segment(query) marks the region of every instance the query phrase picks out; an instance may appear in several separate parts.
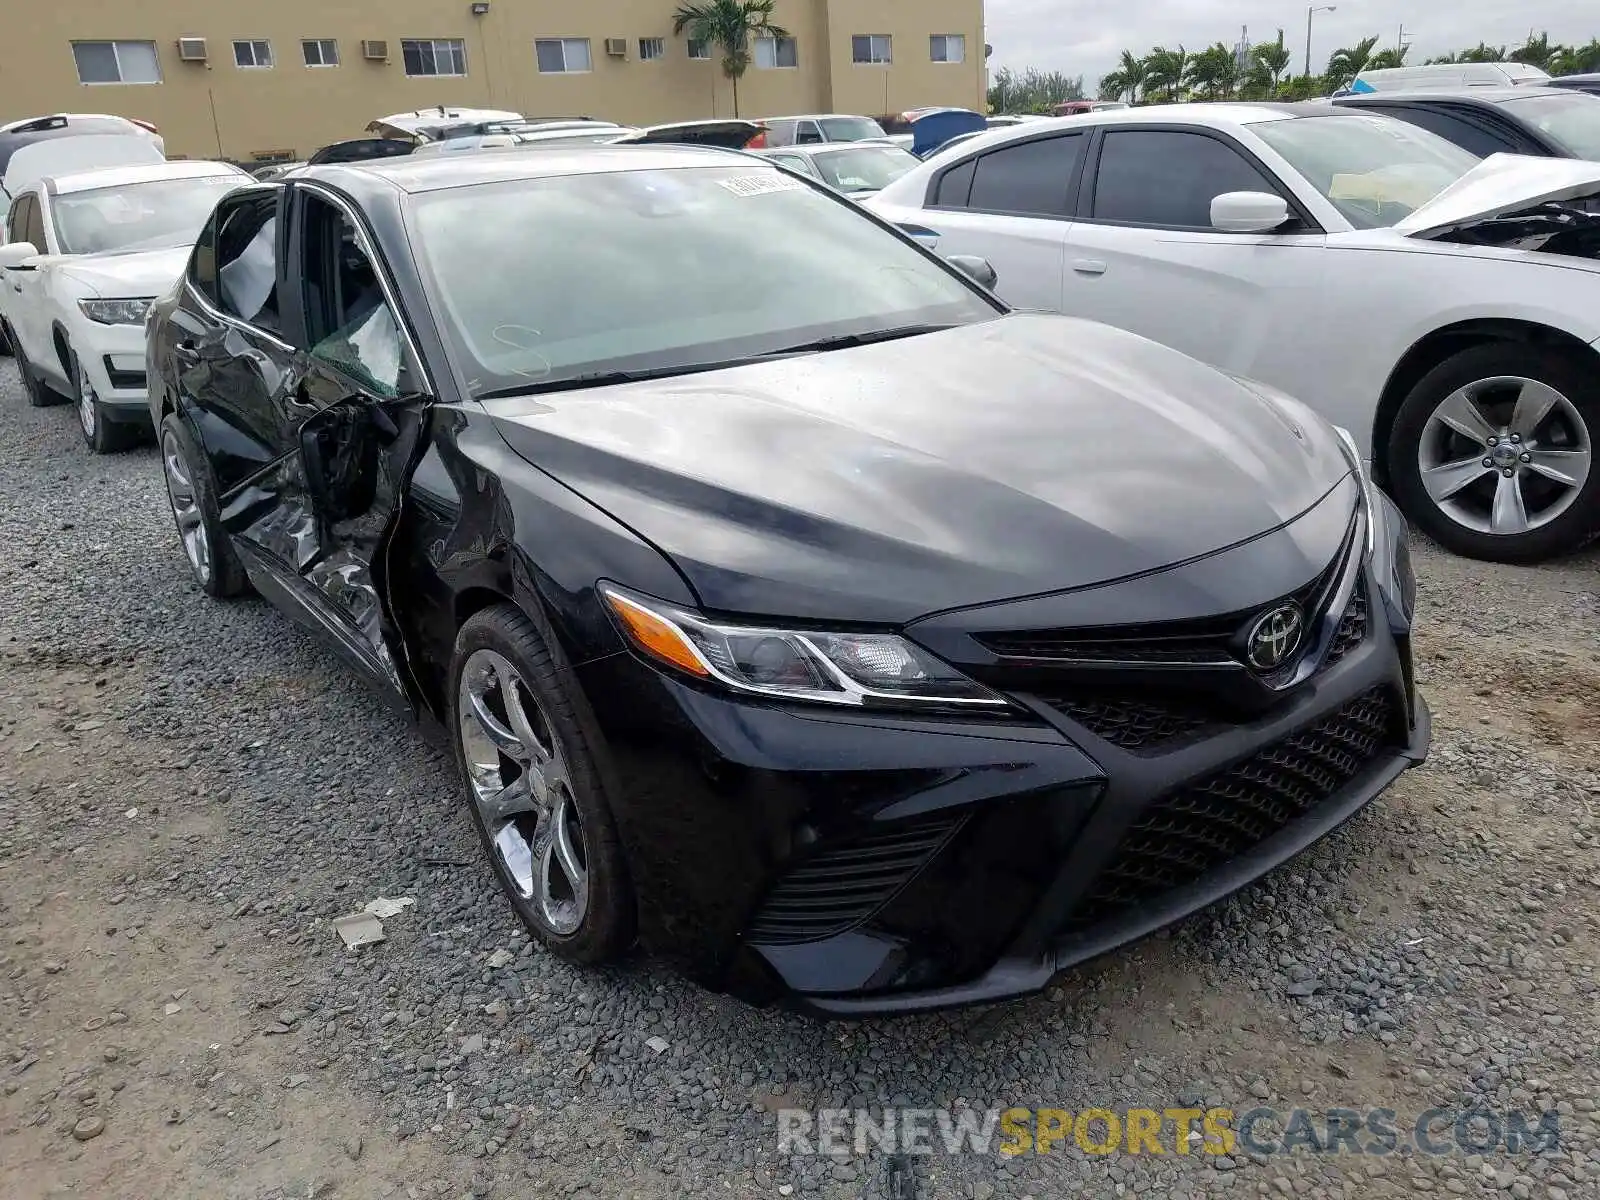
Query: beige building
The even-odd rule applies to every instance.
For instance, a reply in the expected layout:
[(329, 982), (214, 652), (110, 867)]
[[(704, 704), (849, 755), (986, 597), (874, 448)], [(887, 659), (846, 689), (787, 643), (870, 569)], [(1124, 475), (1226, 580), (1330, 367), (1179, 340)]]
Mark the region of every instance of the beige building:
[[(249, 160), (284, 154), (297, 158), (328, 142), (359, 136), (373, 117), (440, 103), (515, 110), (530, 115), (584, 115), (630, 123), (655, 123), (734, 114), (733, 91), (716, 50), (672, 35), (673, 0), (262, 0), (56, 0), (29, 8), (25, 20), (6, 20), (0, 36), (0, 121), (59, 112), (101, 112), (145, 119), (160, 127), (171, 155)], [(754, 63), (738, 85), (738, 114), (749, 117), (811, 112), (882, 114), (938, 103), (982, 109), (985, 77), (982, 0), (778, 0), (776, 20), (791, 36), (754, 45)]]

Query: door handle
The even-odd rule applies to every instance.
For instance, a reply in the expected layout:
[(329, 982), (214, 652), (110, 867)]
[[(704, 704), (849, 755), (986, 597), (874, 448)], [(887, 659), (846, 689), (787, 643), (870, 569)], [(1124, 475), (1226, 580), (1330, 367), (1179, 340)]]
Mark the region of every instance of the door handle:
[(1072, 266), (1073, 271), (1080, 274), (1094, 276), (1103, 275), (1107, 269), (1107, 265), (1104, 261), (1080, 259), (1073, 261)]

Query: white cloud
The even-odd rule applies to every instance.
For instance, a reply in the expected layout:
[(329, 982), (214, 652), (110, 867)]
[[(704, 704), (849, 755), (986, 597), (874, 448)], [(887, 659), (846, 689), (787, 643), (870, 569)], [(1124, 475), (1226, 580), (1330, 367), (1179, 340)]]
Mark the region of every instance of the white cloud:
[[(1236, 4), (1213, 0), (1156, 0), (1112, 6), (1062, 0), (987, 0), (987, 41), (995, 47), (990, 67), (1037, 68), (1084, 76), (1086, 88), (1092, 93), (1100, 76), (1110, 71), (1123, 48), (1142, 54), (1157, 44), (1199, 49), (1218, 41), (1234, 45), (1244, 24), (1253, 42), (1273, 40), (1281, 26), (1297, 72), (1302, 69), (1305, 49), (1306, 5), (1269, 4), (1254, 0)], [(1375, 34), (1383, 45), (1394, 45), (1403, 21), (1412, 61), (1483, 42), (1516, 46), (1532, 31), (1548, 31), (1553, 43), (1585, 43), (1600, 33), (1600, 12), (1591, 0), (1462, 0), (1446, 5), (1437, 1), (1377, 4), (1334, 0), (1338, 11), (1317, 13), (1313, 22), (1312, 69), (1320, 72), (1332, 51)]]

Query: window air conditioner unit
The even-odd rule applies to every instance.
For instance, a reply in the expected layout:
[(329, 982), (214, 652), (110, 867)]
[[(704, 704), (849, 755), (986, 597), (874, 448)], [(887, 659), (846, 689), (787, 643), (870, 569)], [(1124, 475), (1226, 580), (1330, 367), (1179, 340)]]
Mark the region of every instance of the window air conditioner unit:
[(605, 51), (608, 56), (624, 58), (627, 52), (627, 38), (605, 38)]
[(188, 62), (206, 62), (208, 57), (206, 39), (201, 37), (182, 37), (177, 40), (177, 46), (180, 60)]
[(373, 61), (387, 61), (389, 56), (387, 41), (378, 39), (365, 39), (361, 41), (362, 54), (365, 59)]

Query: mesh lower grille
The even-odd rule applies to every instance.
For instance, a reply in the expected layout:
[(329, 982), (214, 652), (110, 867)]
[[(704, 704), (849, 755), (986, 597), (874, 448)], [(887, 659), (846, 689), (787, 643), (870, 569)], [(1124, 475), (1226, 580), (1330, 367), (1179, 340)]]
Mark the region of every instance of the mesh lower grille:
[(1395, 704), (1387, 688), (1379, 687), (1362, 694), (1330, 716), (1263, 749), (1249, 759), (1158, 799), (1130, 829), (1114, 857), (1066, 924), (1067, 933), (1092, 926), (1124, 910), (1191, 883), (1265, 840), (1331, 797), (1370, 763), (1391, 740), (1395, 726)]
[(1135, 698), (1114, 699), (1091, 696), (1039, 696), (1041, 700), (1064, 716), (1118, 747), (1134, 751), (1157, 748), (1170, 749), (1172, 744), (1195, 735), (1207, 728), (1210, 719), (1198, 712), (1175, 707), (1170, 704)]
[(939, 816), (868, 832), (822, 849), (790, 870), (771, 891), (748, 927), (747, 938), (755, 944), (778, 945), (817, 941), (842, 933), (875, 913), (938, 852), (959, 828), (963, 818)]

